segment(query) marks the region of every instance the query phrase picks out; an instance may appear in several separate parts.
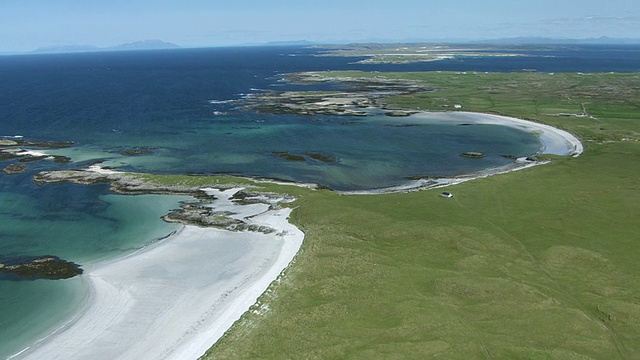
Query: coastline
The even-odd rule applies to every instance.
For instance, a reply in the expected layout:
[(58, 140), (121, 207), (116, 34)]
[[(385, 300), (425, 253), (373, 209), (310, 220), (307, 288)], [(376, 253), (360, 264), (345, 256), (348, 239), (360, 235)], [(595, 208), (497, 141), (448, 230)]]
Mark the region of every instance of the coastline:
[[(568, 132), (549, 125), (522, 119), (500, 115), (460, 111), (450, 112), (431, 112), (423, 111), (408, 116), (420, 120), (435, 120), (439, 121), (478, 124), (490, 124), (510, 127), (539, 135), (542, 148), (536, 155), (544, 154), (577, 157), (584, 151), (584, 147), (578, 138)], [(525, 158), (518, 158), (512, 163), (506, 165), (477, 172), (453, 177), (431, 178), (420, 179), (409, 181), (405, 184), (393, 187), (360, 191), (345, 191), (340, 193), (346, 195), (368, 195), (401, 192), (418, 191), (449, 186), (472, 180), (524, 169), (549, 163), (549, 161), (529, 160)]]
[[(87, 306), (71, 321), (46, 338), (15, 356), (16, 359), (56, 358), (61, 359), (86, 358), (110, 358), (133, 359), (144, 357), (171, 359), (196, 358), (204, 354), (257, 300), (293, 259), (301, 245), (304, 234), (286, 221), (292, 209), (273, 210), (266, 204), (237, 205), (229, 199), (239, 188), (225, 190), (197, 189), (217, 198), (212, 207), (219, 211), (229, 211), (236, 214), (231, 217), (276, 229), (275, 233), (235, 232), (214, 228), (202, 228), (192, 225), (184, 225), (179, 232), (125, 257), (90, 266), (85, 276), (92, 291)], [(577, 156), (584, 150), (580, 141), (568, 132), (546, 125), (530, 121), (497, 115), (467, 112), (420, 112), (410, 116), (419, 121), (432, 118), (439, 121), (509, 126), (538, 134), (542, 144), (540, 153), (570, 156)], [(543, 164), (548, 162), (519, 159), (509, 165), (450, 178), (419, 179), (398, 187), (341, 193), (354, 195), (414, 191), (441, 187)], [(111, 180), (127, 178), (125, 173), (94, 165), (82, 173), (92, 181), (102, 177)], [(236, 248), (238, 257), (218, 263), (213, 260), (222, 248), (227, 254), (231, 243), (243, 249)], [(133, 186), (129, 190), (146, 191)], [(68, 174), (63, 181), (71, 181)], [(227, 279), (221, 274), (232, 274)]]
[[(640, 230), (632, 215), (638, 214), (640, 169), (632, 165), (640, 149), (640, 126), (635, 120), (638, 72), (630, 46), (525, 46), (527, 51), (549, 55), (543, 62), (534, 58), (510, 61), (475, 59), (437, 64), (432, 74), (418, 73), (419, 67), (361, 67), (370, 76), (419, 78), (434, 91), (404, 98), (381, 99), (380, 105), (403, 108), (475, 111), (509, 115), (549, 123), (577, 134), (587, 150), (580, 158), (553, 157), (547, 166), (437, 189), (486, 175), (460, 171), (467, 176), (434, 179), (433, 190), (388, 196), (346, 197), (327, 191), (292, 190), (301, 200), (292, 218), (307, 234), (321, 234), (309, 239), (281, 281), (273, 282), (263, 297), (272, 310), (254, 317), (255, 305), (210, 350), (214, 358), (289, 355), (292, 359), (311, 355), (328, 358), (354, 354), (365, 357), (379, 352), (417, 358), (446, 353), (452, 357), (483, 356), (614, 357), (633, 357), (640, 333), (633, 316), (638, 309), (633, 290), (640, 288), (634, 276), (634, 237)], [(17, 204), (38, 211), (41, 205), (54, 204), (46, 195), (66, 186), (32, 186), (27, 176), (41, 169), (78, 168), (104, 157), (104, 166), (134, 171), (198, 176), (243, 174), (208, 171), (207, 155), (193, 156), (198, 168), (188, 172), (179, 167), (188, 154), (209, 153), (203, 144), (224, 142), (225, 137), (207, 133), (234, 121), (241, 98), (262, 92), (299, 89), (277, 80), (281, 73), (311, 69), (341, 69), (350, 59), (308, 64), (306, 50), (288, 54), (262, 49), (234, 58), (233, 66), (217, 66), (234, 51), (196, 51), (189, 56), (141, 59), (135, 63), (118, 62), (118, 68), (92, 68), (90, 77), (84, 76), (88, 90), (100, 90), (101, 73), (120, 81), (129, 92), (114, 91), (109, 101), (72, 84), (75, 76), (88, 71), (73, 66), (41, 66), (36, 73), (52, 81), (26, 82), (8, 93), (15, 100), (6, 115), (6, 133), (77, 141), (78, 147), (51, 151), (74, 159), (68, 166), (58, 166), (47, 160), (28, 164), (30, 170), (22, 176), (3, 177), (40, 196), (14, 197), (12, 188), (6, 186), (9, 208)], [(142, 67), (161, 77), (178, 79), (169, 83), (186, 91), (154, 91), (134, 69)], [(104, 194), (107, 185), (70, 187), (70, 206), (102, 204), (88, 201), (97, 190)], [(176, 64), (197, 62), (207, 58), (207, 69), (182, 66), (158, 72), (158, 59)], [(134, 149), (141, 145), (161, 145), (148, 156), (122, 156), (120, 149)], [(419, 169), (388, 184), (406, 184), (432, 172)], [(528, 135), (530, 150), (516, 155), (534, 154), (542, 147)], [(479, 150), (491, 157), (516, 152), (468, 148), (462, 150)], [(515, 157), (501, 161), (525, 168), (544, 162), (514, 162)], [(506, 168), (478, 169), (490, 175), (512, 171)], [(29, 67), (15, 66), (16, 75), (29, 75)], [(209, 99), (236, 99), (224, 104), (204, 103)], [(259, 122), (237, 132), (259, 132)], [(478, 164), (486, 160), (465, 160), (451, 150), (452, 158)], [(252, 158), (238, 155), (227, 160), (249, 162)], [(57, 309), (46, 304), (44, 320)], [(441, 191), (452, 191), (456, 198), (441, 198)], [(273, 287), (284, 294), (275, 299), (269, 293)], [(274, 67), (250, 67), (256, 60)], [(38, 106), (52, 104), (64, 99), (64, 107)], [(5, 321), (9, 330), (22, 321)], [(26, 303), (5, 309), (30, 309)], [(248, 165), (246, 174), (261, 174)], [(483, 130), (481, 126), (467, 126), (464, 130)], [(184, 147), (161, 141), (174, 139)], [(46, 236), (28, 239), (51, 241)], [(39, 291), (49, 299), (52, 292)], [(553, 274), (551, 281), (541, 270)]]
[(225, 190), (205, 189), (206, 193), (217, 197), (213, 205), (216, 210), (235, 212), (232, 217), (275, 229), (274, 233), (241, 232), (185, 225), (175, 234), (124, 257), (95, 264), (89, 267), (83, 276), (90, 288), (89, 301), (76, 317), (45, 339), (16, 355), (13, 359), (85, 359), (137, 359), (144, 358), (187, 359), (201, 356), (256, 302), (258, 298), (291, 262), (302, 244), (304, 234), (287, 221), (291, 208), (273, 208), (266, 204), (237, 205), (229, 199), (238, 189)]
[(467, 112), (462, 111), (463, 112), (456, 112), (467, 116), (476, 124), (492, 124), (510, 127), (538, 134), (544, 147), (538, 154), (548, 154), (577, 157), (584, 151), (583, 146), (579, 139), (572, 134), (564, 130), (559, 129), (552, 126), (532, 121), (507, 116), (483, 113)]

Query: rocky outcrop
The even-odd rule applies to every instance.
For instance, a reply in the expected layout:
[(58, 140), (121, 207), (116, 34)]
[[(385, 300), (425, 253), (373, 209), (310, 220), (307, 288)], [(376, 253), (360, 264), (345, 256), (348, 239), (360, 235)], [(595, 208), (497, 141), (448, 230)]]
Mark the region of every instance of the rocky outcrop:
[(179, 210), (175, 210), (164, 216), (163, 219), (168, 222), (178, 223), (190, 225), (194, 225), (204, 227), (211, 227), (234, 231), (244, 231), (259, 232), (267, 234), (275, 232), (275, 229), (265, 226), (259, 226), (254, 224), (250, 224), (240, 219), (234, 218), (235, 213), (223, 211), (216, 211), (214, 208), (203, 205), (191, 204), (183, 204)]
[(111, 185), (111, 190), (121, 194), (171, 194), (190, 195), (198, 197), (206, 196), (200, 188), (180, 185), (160, 185), (147, 182), (133, 174), (114, 172), (103, 172), (76, 170), (62, 170), (58, 171), (46, 171), (38, 173), (34, 177), (34, 181), (40, 185), (48, 183), (69, 182), (80, 184), (90, 184), (107, 183)]
[(335, 157), (328, 155), (317, 153), (305, 153), (304, 155), (314, 160), (325, 163), (334, 163), (338, 161)]
[(469, 151), (471, 152), (464, 152), (460, 154), (460, 156), (470, 158), (482, 158), (486, 155), (480, 152), (475, 152)]
[[(34, 176), (34, 180), (40, 185), (48, 183), (67, 182), (82, 184), (109, 183), (112, 191), (123, 194), (170, 194), (195, 196), (196, 200), (182, 202), (180, 209), (174, 210), (163, 217), (164, 221), (204, 227), (212, 227), (234, 231), (248, 231), (265, 233), (267, 234), (276, 231), (270, 227), (256, 225), (239, 217), (234, 213), (217, 210), (211, 206), (215, 198), (199, 187), (192, 187), (180, 185), (159, 185), (144, 181), (140, 174), (114, 172), (104, 169), (99, 171), (65, 170), (40, 172)], [(265, 192), (252, 192), (245, 189), (235, 193), (231, 200), (239, 205), (245, 205), (262, 203), (268, 205), (268, 209), (277, 209), (279, 203), (294, 201), (291, 197), (285, 195)], [(222, 189), (237, 188), (235, 184), (218, 185), (215, 188)]]
[[(0, 139), (0, 161), (15, 160), (24, 163), (38, 161), (46, 159), (50, 159), (59, 163), (66, 163), (71, 161), (71, 159), (67, 157), (58, 155), (50, 155), (40, 151), (40, 150), (65, 148), (73, 146), (73, 143), (69, 142), (32, 141), (18, 139), (14, 140), (6, 139)], [(24, 171), (27, 167), (20, 167)], [(24, 149), (29, 147), (29, 150)], [(36, 150), (31, 150), (35, 148)]]
[(75, 263), (63, 260), (55, 256), (40, 256), (42, 257), (29, 258), (25, 259), (4, 261), (6, 263), (0, 263), (0, 274), (19, 280), (53, 279), (53, 280), (70, 278), (82, 274), (83, 270)]
[[(290, 83), (301, 85), (311, 85), (328, 82), (339, 83), (344, 90), (338, 91), (304, 91), (266, 92), (245, 99), (245, 108), (262, 113), (281, 114), (314, 115), (360, 116), (367, 116), (371, 113), (366, 108), (380, 108), (379, 100), (390, 96), (408, 94), (428, 90), (417, 82), (412, 80), (392, 79), (379, 76), (369, 77), (341, 77), (315, 72), (304, 72), (300, 73), (288, 74), (284, 80)], [(390, 111), (391, 116), (407, 116), (411, 113)]]
[(331, 163), (338, 162), (336, 158), (332, 156), (319, 153), (313, 153), (309, 152), (302, 154), (294, 154), (287, 152), (273, 152), (272, 154), (283, 160), (295, 162), (305, 162), (311, 160), (324, 163)]
[(44, 149), (56, 149), (72, 147), (75, 144), (72, 142), (66, 142), (44, 141), (32, 141), (19, 139), (13, 140), (2, 139), (0, 142), (0, 147), (12, 146), (25, 147), (39, 148)]
[(140, 148), (136, 148), (123, 150), (119, 152), (121, 155), (130, 156), (137, 156), (150, 155), (154, 153), (154, 151), (158, 149), (158, 147), (138, 147)]
[(273, 152), (273, 155), (277, 156), (279, 158), (287, 161), (296, 162), (305, 162), (306, 158), (303, 156), (286, 152)]
[(10, 175), (19, 174), (24, 173), (27, 169), (27, 165), (23, 164), (10, 164), (3, 168), (2, 171), (3, 172)]

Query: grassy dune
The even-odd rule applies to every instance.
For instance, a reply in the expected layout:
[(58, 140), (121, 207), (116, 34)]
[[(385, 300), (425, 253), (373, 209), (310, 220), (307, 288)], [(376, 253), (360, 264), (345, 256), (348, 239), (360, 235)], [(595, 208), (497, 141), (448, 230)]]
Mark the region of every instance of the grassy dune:
[[(262, 305), (246, 315), (208, 352), (204, 359), (243, 358), (351, 358), (356, 359), (391, 358), (502, 359), (506, 358), (605, 359), (640, 358), (640, 236), (640, 74), (558, 74), (518, 73), (502, 74), (414, 73), (383, 76), (412, 78), (440, 90), (388, 99), (389, 107), (443, 110), (460, 103), (466, 111), (490, 112), (531, 119), (563, 128), (579, 136), (587, 149), (579, 158), (554, 158), (551, 164), (448, 187), (455, 197), (449, 199), (439, 196), (439, 190), (387, 195), (341, 196), (332, 192), (268, 185), (269, 190), (284, 191), (298, 196), (292, 221), (307, 234), (301, 251), (284, 277), (261, 298)], [(338, 73), (342, 76), (379, 76), (383, 74)], [(595, 117), (558, 116), (558, 114), (584, 114)], [(193, 178), (206, 184), (211, 178)]]

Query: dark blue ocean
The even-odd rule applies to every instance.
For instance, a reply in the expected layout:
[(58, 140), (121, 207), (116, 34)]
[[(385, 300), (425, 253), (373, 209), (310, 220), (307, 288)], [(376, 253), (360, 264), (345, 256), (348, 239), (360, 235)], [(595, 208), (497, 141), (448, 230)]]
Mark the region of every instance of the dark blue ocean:
[[(72, 158), (71, 164), (58, 164), (48, 161), (29, 163), (28, 172), (18, 175), (0, 175), (0, 260), (17, 256), (54, 255), (83, 264), (126, 254), (176, 229), (159, 218), (169, 210), (179, 206), (180, 196), (123, 196), (110, 194), (104, 185), (84, 186), (68, 184), (38, 186), (31, 180), (34, 173), (41, 170), (84, 167), (95, 161), (124, 170), (143, 172), (216, 174), (227, 173), (317, 183), (339, 190), (373, 189), (404, 184), (407, 177), (430, 175), (442, 176), (466, 173), (509, 163), (501, 154), (524, 156), (535, 153), (541, 146), (535, 136), (509, 128), (496, 126), (470, 127), (432, 123), (400, 127), (402, 119), (384, 117), (356, 118), (259, 114), (238, 108), (236, 101), (255, 93), (305, 88), (280, 82), (283, 73), (325, 70), (406, 71), (452, 70), (457, 71), (520, 71), (524, 69), (548, 72), (640, 72), (640, 47), (566, 47), (543, 51), (525, 50), (531, 57), (483, 57), (401, 65), (354, 64), (359, 58), (311, 56), (320, 50), (295, 47), (262, 47), (195, 49), (159, 51), (0, 56), (0, 136), (22, 136), (27, 140), (72, 141), (76, 146), (52, 152)], [(62, 281), (18, 281), (0, 278), (0, 358), (12, 355), (70, 317), (88, 296), (81, 277)], [(290, 162), (275, 156), (273, 152), (318, 153), (335, 158), (337, 162)], [(457, 155), (465, 151), (483, 151), (488, 157), (470, 160)], [(150, 149), (151, 154), (140, 156), (121, 155), (122, 150)], [(316, 88), (325, 89), (336, 85), (324, 85)], [(10, 162), (0, 162), (1, 168)]]

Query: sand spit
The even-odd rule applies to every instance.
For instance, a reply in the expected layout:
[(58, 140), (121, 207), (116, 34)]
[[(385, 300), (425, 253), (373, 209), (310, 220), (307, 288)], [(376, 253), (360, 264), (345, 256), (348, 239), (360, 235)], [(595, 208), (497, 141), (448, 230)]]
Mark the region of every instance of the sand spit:
[(16, 358), (25, 359), (196, 359), (215, 343), (234, 322), (256, 302), (258, 298), (289, 264), (301, 246), (304, 234), (286, 220), (292, 209), (265, 204), (237, 205), (229, 199), (240, 189), (224, 190), (204, 189), (207, 193), (216, 197), (213, 207), (217, 210), (234, 212), (232, 216), (254, 224), (268, 226), (277, 230), (270, 234), (232, 231), (186, 225), (175, 234), (126, 257), (93, 265), (87, 269), (84, 278), (91, 290), (89, 302), (70, 323), (20, 354)]

